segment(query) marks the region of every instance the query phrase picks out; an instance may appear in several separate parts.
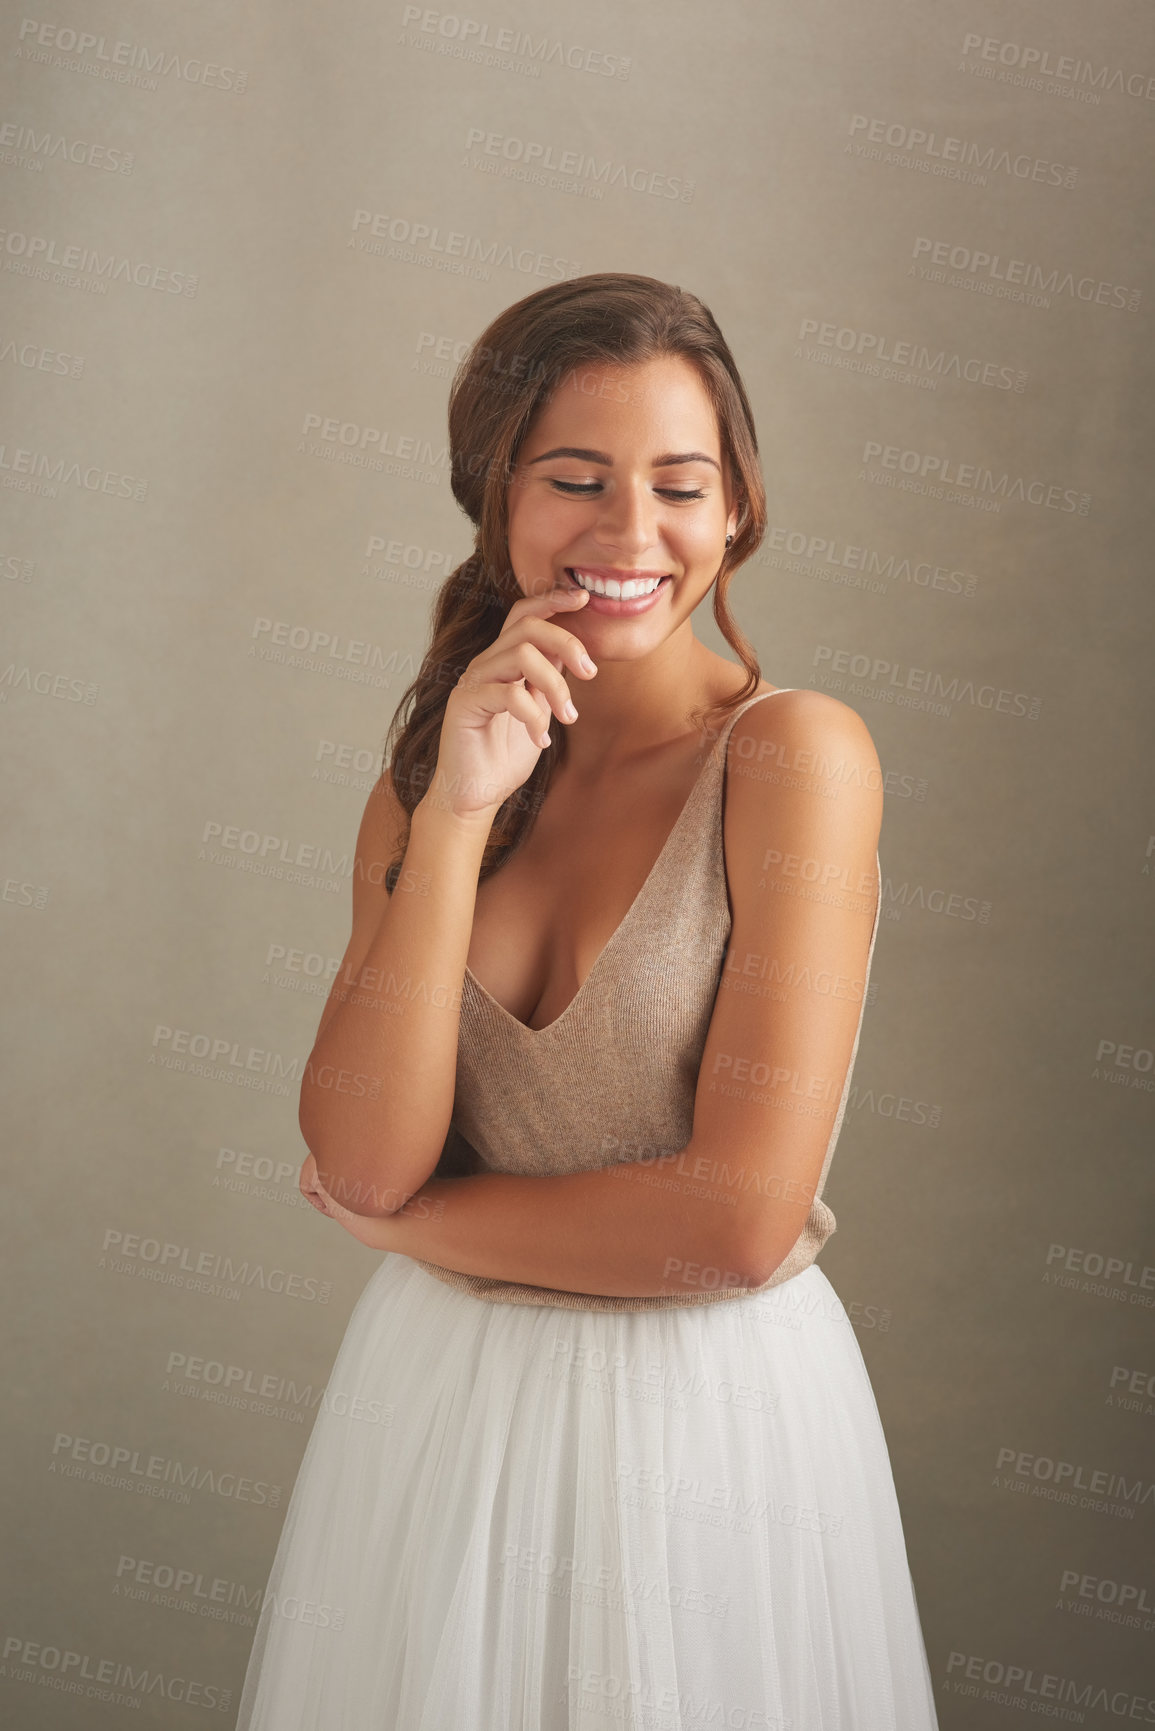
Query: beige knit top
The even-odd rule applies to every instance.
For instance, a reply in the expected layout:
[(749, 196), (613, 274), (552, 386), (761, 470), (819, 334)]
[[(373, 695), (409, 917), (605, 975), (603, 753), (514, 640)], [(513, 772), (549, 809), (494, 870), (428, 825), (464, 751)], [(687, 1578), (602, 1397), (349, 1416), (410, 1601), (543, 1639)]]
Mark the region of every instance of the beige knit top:
[[(573, 1000), (554, 1022), (533, 1030), (499, 1004), (466, 968), (463, 982), (454, 1117), (439, 1173), (474, 1153), (476, 1169), (542, 1177), (655, 1158), (684, 1149), (690, 1140), (696, 1084), (732, 924), (727, 890), (722, 825), (727, 739), (734, 723), (748, 706), (779, 693), (756, 693), (731, 714), (717, 736), (703, 769), (643, 886)], [(723, 1287), (667, 1296), (611, 1296), (540, 1287), (455, 1271), (421, 1260), (428, 1273), (484, 1301), (624, 1311), (739, 1300), (750, 1293)], [(786, 1281), (812, 1264), (837, 1222), (820, 1197), (843, 1121), (858, 1044), (878, 924), (876, 907), (853, 1051), (809, 1216), (790, 1253), (757, 1292)]]

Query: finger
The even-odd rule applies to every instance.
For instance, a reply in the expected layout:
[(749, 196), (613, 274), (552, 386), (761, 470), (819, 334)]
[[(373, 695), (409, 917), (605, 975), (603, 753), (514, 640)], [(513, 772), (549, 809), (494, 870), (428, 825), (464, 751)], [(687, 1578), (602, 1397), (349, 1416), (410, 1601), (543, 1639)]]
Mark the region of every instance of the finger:
[(480, 682), (470, 690), (471, 700), (491, 717), (506, 713), (523, 724), (534, 744), (543, 748), (543, 738), (551, 718), (551, 711), (545, 695), (532, 686), (524, 683), (515, 667), (510, 678)]
[(516, 647), (516, 664), (529, 687), (541, 692), (549, 707), (559, 719), (568, 723), (575, 718), (576, 711), (565, 677), (552, 660), (533, 641), (525, 640)]
[(520, 596), (510, 607), (503, 629), (512, 622), (528, 617), (546, 618), (555, 613), (580, 611), (588, 600), (588, 592), (583, 589), (560, 585), (542, 587), (541, 591)]
[[(574, 715), (564, 713), (572, 699), (566, 679), (558, 664), (564, 657), (551, 658), (548, 647), (543, 650), (529, 636), (505, 641), (499, 638), (489, 649), (473, 660), (457, 682), (457, 689), (476, 701), (483, 690), (493, 691), (495, 687), (518, 684), (522, 681), (543, 694), (547, 704), (562, 720), (573, 721)], [(491, 709), (505, 707), (504, 702), (494, 703), (492, 697), (483, 705)]]
[[(553, 716), (555, 703), (561, 712), (558, 718), (569, 725), (577, 716), (576, 705), (566, 715), (565, 706), (573, 703), (563, 680), (545, 663), (545, 671), (523, 665), (519, 656), (507, 664), (503, 678), (499, 669), (495, 678), (470, 684), (469, 701), (490, 716), (506, 712), (522, 721), (534, 742), (543, 748), (548, 742), (547, 730)], [(560, 680), (563, 696), (550, 700), (554, 680)]]
[(565, 666), (584, 679), (592, 678), (598, 670), (580, 637), (563, 627), (541, 617), (528, 615), (516, 622), (512, 629), (503, 628), (488, 650), (482, 652), (485, 663), (484, 673), (488, 674), (490, 657), (503, 655), (511, 645), (530, 643), (556, 667)]
[(502, 682), (500, 689), (505, 695), (505, 706), (512, 717), (522, 722), (532, 742), (543, 750), (551, 743), (548, 728), (551, 712), (543, 695), (524, 685)]

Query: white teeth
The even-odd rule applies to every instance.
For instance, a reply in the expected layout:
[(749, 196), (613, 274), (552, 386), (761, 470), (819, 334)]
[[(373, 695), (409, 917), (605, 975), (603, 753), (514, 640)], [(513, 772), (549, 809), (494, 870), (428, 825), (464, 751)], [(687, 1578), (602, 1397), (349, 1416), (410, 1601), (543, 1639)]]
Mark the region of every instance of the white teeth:
[(576, 582), (588, 591), (614, 599), (627, 599), (651, 594), (662, 580), (661, 578), (629, 579), (624, 584), (612, 579), (604, 580), (598, 577), (589, 576), (574, 568), (570, 573)]

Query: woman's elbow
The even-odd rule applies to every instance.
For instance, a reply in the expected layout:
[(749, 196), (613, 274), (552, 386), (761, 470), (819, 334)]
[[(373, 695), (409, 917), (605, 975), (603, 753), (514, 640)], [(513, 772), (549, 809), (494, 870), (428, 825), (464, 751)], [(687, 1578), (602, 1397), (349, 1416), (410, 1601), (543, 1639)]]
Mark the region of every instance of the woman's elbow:
[(766, 1285), (788, 1256), (803, 1226), (790, 1219), (784, 1219), (781, 1210), (752, 1210), (748, 1213), (738, 1209), (739, 1219), (733, 1223), (726, 1251), (739, 1275), (743, 1290), (756, 1290)]
[(417, 1160), (411, 1169), (414, 1175), (409, 1178), (409, 1169), (403, 1174), (396, 1169), (384, 1172), (379, 1143), (360, 1151), (348, 1136), (332, 1142), (320, 1135), (303, 1111), (300, 1117), (301, 1130), (321, 1183), (331, 1198), (350, 1212), (368, 1218), (382, 1218), (399, 1212), (430, 1175), (436, 1162), (436, 1156), (427, 1161)]
[(339, 1159), (322, 1146), (320, 1150), (311, 1148), (319, 1181), (332, 1200), (351, 1213), (369, 1218), (382, 1218), (398, 1212), (412, 1194), (384, 1178), (365, 1162), (360, 1163), (344, 1149)]

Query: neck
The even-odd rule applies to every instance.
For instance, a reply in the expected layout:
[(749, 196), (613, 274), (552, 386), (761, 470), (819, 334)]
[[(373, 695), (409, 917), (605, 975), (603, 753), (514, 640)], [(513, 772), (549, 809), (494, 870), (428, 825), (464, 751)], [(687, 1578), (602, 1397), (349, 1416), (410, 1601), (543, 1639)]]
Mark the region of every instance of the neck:
[(697, 641), (688, 625), (642, 659), (616, 661), (593, 654), (600, 670), (593, 681), (575, 679), (569, 684), (580, 717), (567, 727), (566, 766), (580, 779), (593, 778), (642, 759), (650, 752), (686, 736), (692, 729), (690, 713), (740, 687), (739, 668), (720, 689), (716, 659)]

